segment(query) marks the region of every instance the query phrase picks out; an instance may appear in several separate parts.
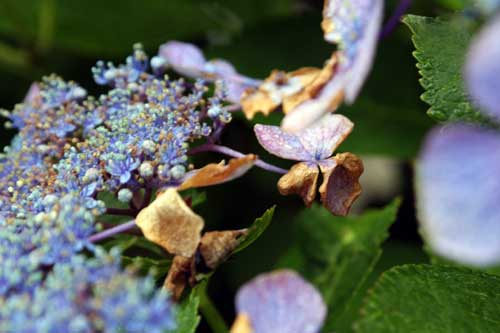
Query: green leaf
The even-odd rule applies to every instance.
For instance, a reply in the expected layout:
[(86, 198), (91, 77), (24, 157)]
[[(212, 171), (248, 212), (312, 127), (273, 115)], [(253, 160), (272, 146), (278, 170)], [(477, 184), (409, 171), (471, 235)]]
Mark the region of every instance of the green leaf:
[(464, 18), (445, 19), (408, 15), (402, 20), (410, 29), (413, 35), (412, 39), (416, 49), (414, 55), (418, 62), (417, 66), (422, 76), (420, 82), (425, 91), (421, 99), (431, 106), (427, 114), (438, 121), (461, 121), (483, 123), (489, 123), (488, 119), (472, 106), (468, 99), (465, 91), (462, 73), (466, 53), (473, 35), (473, 24)]
[(200, 321), (200, 317), (198, 314), (198, 310), (200, 302), (200, 298), (197, 293), (195, 288), (190, 293), (188, 297), (179, 305), (177, 313), (177, 328), (175, 329), (175, 333), (194, 333)]
[(338, 323), (340, 318), (355, 317), (358, 309), (351, 308), (351, 301), (357, 290), (372, 270), (381, 255), (381, 245), (388, 236), (388, 230), (395, 218), (401, 200), (397, 199), (383, 209), (369, 211), (359, 217), (334, 217), (323, 207), (316, 205), (310, 209), (302, 212), (297, 218), (297, 226), (294, 241), (298, 242), (282, 260), (278, 266), (295, 269), (316, 285), (321, 292), (329, 309), (329, 314), (323, 331), (339, 330)]
[(446, 332), (454, 333), (497, 332), (500, 325), (500, 277), (462, 268), (432, 265), (408, 265), (394, 268), (384, 273), (368, 296), (363, 309), (363, 317), (357, 324), (358, 332), (377, 333), (406, 332), (423, 333)]
[(138, 256), (131, 257), (129, 256), (123, 256), (121, 257), (123, 265), (127, 266), (132, 265), (137, 269), (143, 274), (147, 274), (148, 272), (153, 271), (155, 278), (159, 278), (164, 277), (167, 273), (171, 265), (172, 260), (166, 259), (154, 259), (146, 257)]
[(235, 254), (243, 250), (249, 246), (258, 239), (271, 223), (275, 209), (275, 205), (269, 209), (259, 218), (258, 217), (248, 230), (247, 234), (241, 238), (241, 240), (237, 248), (233, 252), (232, 254)]

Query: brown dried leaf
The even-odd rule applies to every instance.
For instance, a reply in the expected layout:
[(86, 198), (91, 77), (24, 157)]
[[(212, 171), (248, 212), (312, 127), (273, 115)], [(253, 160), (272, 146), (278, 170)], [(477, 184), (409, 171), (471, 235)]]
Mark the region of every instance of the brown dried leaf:
[(180, 256), (175, 256), (172, 263), (167, 276), (164, 282), (164, 286), (172, 295), (175, 300), (179, 300), (191, 276), (193, 276), (193, 269), (194, 263), (193, 258), (191, 258)]
[(278, 182), (278, 188), (281, 194), (284, 195), (297, 194), (301, 196), (306, 206), (310, 207), (316, 197), (318, 176), (319, 176), (319, 170), (316, 165), (305, 162), (296, 163), (284, 176), (282, 176)]
[(251, 326), (250, 318), (245, 314), (238, 314), (233, 324), (230, 332), (233, 333), (254, 333), (254, 331)]
[(191, 257), (195, 253), (201, 238), (200, 234), (204, 224), (203, 219), (189, 208), (175, 189), (171, 188), (158, 195), (156, 199), (147, 207), (140, 211), (136, 219), (136, 223), (142, 231), (145, 237), (149, 240), (161, 246), (170, 253), (187, 257)]
[(226, 260), (240, 243), (240, 238), (247, 233), (246, 229), (242, 230), (220, 231), (207, 232), (203, 236), (199, 246), (199, 250), (204, 260), (207, 267), (214, 270), (219, 264)]
[(347, 215), (352, 205), (361, 193), (361, 187), (359, 179), (364, 170), (362, 161), (355, 155), (351, 153), (341, 153), (332, 158), (335, 162), (331, 168), (320, 166), (323, 173), (323, 181), (319, 189), (321, 196), (321, 200), (326, 208), (335, 215), (343, 216)]
[(194, 188), (215, 185), (230, 181), (241, 176), (249, 170), (254, 164), (257, 158), (256, 155), (250, 154), (240, 158), (231, 159), (227, 165), (222, 161), (218, 164), (215, 163), (209, 164), (200, 169), (189, 172), (185, 180), (178, 188), (179, 191), (185, 190), (190, 188)]
[(258, 88), (246, 90), (241, 99), (242, 110), (248, 119), (252, 119), (257, 113), (261, 112), (266, 116), (280, 106), (285, 98), (301, 91), (306, 85), (310, 84), (320, 72), (318, 68), (307, 67), (288, 73), (281, 71), (274, 70), (271, 74)]

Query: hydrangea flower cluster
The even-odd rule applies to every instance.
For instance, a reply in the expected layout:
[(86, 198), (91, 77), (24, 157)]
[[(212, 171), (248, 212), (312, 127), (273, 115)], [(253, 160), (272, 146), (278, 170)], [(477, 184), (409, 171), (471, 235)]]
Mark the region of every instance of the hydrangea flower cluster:
[(207, 97), (208, 85), (203, 79), (191, 83), (182, 79), (174, 80), (165, 75), (163, 71), (155, 65), (154, 74), (146, 73), (150, 62), (140, 45), (136, 45), (133, 54), (126, 59), (126, 63), (116, 66), (111, 63), (98, 62), (92, 70), (96, 83), (110, 86), (112, 90), (98, 98), (87, 97), (85, 90), (73, 82), (66, 82), (54, 75), (45, 78), (24, 103), (19, 105), (11, 113), (3, 112), (10, 120), (9, 125), (19, 130), (18, 136), (2, 157), (0, 205), (4, 217), (22, 217), (26, 212), (19, 210), (19, 206), (32, 208), (44, 206), (39, 202), (48, 194), (63, 194), (69, 191), (79, 191), (81, 196), (88, 199), (89, 209), (96, 205), (93, 199), (99, 191), (115, 192), (121, 201), (128, 202), (132, 199), (132, 193), (141, 189), (152, 190), (179, 183), (188, 168), (187, 155), (189, 143), (202, 137), (208, 138), (211, 133), (217, 134), (223, 126), (232, 119), (224, 104), (226, 93), (223, 82), (216, 82), (214, 95)]
[(56, 264), (34, 291), (12, 292), (8, 297), (0, 297), (0, 330), (6, 332), (94, 332), (98, 331), (107, 332), (166, 332), (175, 328), (175, 313), (166, 292), (157, 292), (152, 278), (136, 279), (129, 270), (124, 272), (120, 270), (119, 252), (113, 251), (109, 254), (97, 250), (95, 259), (88, 259), (81, 255), (73, 256), (68, 262)]

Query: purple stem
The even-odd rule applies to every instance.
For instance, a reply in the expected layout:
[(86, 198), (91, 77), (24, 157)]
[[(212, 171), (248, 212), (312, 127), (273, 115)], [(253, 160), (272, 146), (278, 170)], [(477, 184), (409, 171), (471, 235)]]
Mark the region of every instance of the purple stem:
[[(240, 158), (246, 156), (246, 155), (242, 153), (227, 147), (209, 143), (199, 146), (194, 148), (189, 151), (189, 154), (192, 155), (199, 153), (206, 152), (217, 152), (229, 156), (236, 158)], [(273, 172), (280, 174), (287, 174), (288, 170), (281, 168), (265, 162), (259, 159), (255, 160), (255, 165), (263, 169), (268, 171)]]
[(134, 220), (131, 221), (127, 222), (103, 231), (95, 234), (89, 237), (87, 241), (94, 243), (110, 237), (128, 230), (133, 229), (136, 225)]
[(383, 39), (387, 38), (394, 30), (399, 23), (401, 18), (406, 12), (410, 6), (412, 2), (412, 0), (401, 0), (398, 5), (394, 12), (387, 22), (386, 23), (381, 33), (380, 38)]

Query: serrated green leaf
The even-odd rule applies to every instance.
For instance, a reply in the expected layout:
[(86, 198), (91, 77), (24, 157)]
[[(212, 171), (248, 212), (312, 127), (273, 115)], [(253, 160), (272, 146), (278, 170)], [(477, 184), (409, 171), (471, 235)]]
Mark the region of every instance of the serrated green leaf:
[(243, 250), (249, 246), (258, 239), (267, 228), (271, 222), (275, 211), (275, 205), (269, 209), (259, 218), (258, 217), (248, 230), (247, 234), (241, 238), (241, 240), (237, 248), (233, 252), (232, 254), (235, 254)]
[(200, 302), (200, 298), (197, 294), (196, 289), (192, 289), (188, 297), (179, 305), (177, 313), (177, 327), (174, 332), (177, 333), (194, 333), (199, 324), (200, 320), (200, 316), (198, 314), (198, 310)]
[(400, 200), (396, 200), (383, 209), (369, 211), (358, 217), (334, 217), (325, 209), (317, 205), (301, 213), (297, 218), (298, 223), (295, 237), (298, 245), (289, 252), (280, 263), (278, 267), (287, 267), (295, 269), (316, 285), (321, 292), (329, 309), (328, 317), (323, 330), (327, 332), (339, 329), (337, 325), (339, 318), (354, 317), (358, 310), (350, 308), (350, 302), (356, 291), (370, 273), (381, 254), (381, 245), (388, 236), (388, 230), (396, 218)]
[(394, 268), (383, 274), (367, 298), (363, 310), (363, 317), (357, 324), (357, 331), (371, 333), (411, 332), (418, 333), (451, 332), (456, 333), (497, 332), (500, 325), (500, 277), (457, 267), (430, 265), (408, 265)]
[(403, 21), (410, 29), (413, 35), (412, 39), (416, 49), (413, 54), (418, 62), (417, 67), (422, 77), (420, 81), (425, 91), (421, 98), (432, 107), (428, 111), (429, 116), (439, 121), (460, 121), (482, 123), (489, 123), (488, 119), (472, 106), (468, 99), (465, 91), (462, 73), (466, 52), (473, 36), (473, 28), (472, 23), (462, 18), (448, 19), (450, 20), (411, 15), (407, 15)]

